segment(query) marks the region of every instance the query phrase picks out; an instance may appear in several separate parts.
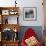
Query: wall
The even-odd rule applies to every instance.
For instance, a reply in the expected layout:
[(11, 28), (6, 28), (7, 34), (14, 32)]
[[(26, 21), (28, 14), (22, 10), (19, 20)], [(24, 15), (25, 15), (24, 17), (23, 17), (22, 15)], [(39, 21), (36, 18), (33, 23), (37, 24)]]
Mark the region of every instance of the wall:
[[(17, 0), (17, 2), (18, 4), (16, 5), (20, 7), (20, 13), (19, 22), (20, 26), (43, 26), (44, 22), (43, 24), (43, 16), (44, 18), (43, 13), (43, 9), (42, 2), (44, 1), (40, 0), (34, 0), (36, 1), (32, 0), (20, 0), (22, 1)], [(36, 7), (37, 9), (37, 20), (35, 21), (24, 21), (23, 18), (23, 7)], [(16, 0), (8, 0), (10, 1), (6, 0), (0, 0), (0, 6), (2, 7), (6, 6), (4, 7), (15, 6), (15, 5), (14, 1)], [(26, 24), (25, 25), (25, 23), (26, 23)]]
[[(42, 0), (41, 1), (39, 0), (34, 0), (36, 1), (31, 0), (27, 0), (29, 1), (25, 0), (25, 2), (21, 3), (22, 7), (21, 10), (21, 14), (19, 19), (20, 21), (20, 25), (23, 26), (43, 26), (43, 11)], [(37, 9), (37, 20), (35, 21), (24, 21), (23, 18), (23, 7), (36, 7)]]
[(14, 6), (14, 1), (16, 0), (0, 0), (0, 6), (3, 7), (9, 7)]

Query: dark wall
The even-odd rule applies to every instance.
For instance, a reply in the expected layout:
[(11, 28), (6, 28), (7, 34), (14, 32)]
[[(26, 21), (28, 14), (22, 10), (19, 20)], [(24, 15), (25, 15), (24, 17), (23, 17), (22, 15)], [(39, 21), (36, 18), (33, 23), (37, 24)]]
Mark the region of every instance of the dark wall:
[(28, 28), (32, 28), (37, 34), (38, 38), (40, 42), (43, 42), (43, 31), (41, 26), (21, 26), (20, 29), (19, 33), (19, 37), (20, 41), (21, 41), (25, 32)]

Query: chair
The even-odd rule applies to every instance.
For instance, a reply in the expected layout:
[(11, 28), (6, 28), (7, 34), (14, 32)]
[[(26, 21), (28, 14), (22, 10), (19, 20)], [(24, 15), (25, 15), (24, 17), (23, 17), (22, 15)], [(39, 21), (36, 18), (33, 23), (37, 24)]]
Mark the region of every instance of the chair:
[[(25, 42), (26, 39), (28, 39), (29, 40), (29, 38), (32, 38), (32, 36), (35, 38), (36, 38), (37, 41), (37, 44), (35, 44), (34, 46), (41, 46), (41, 44), (40, 44), (39, 40), (37, 39), (37, 35), (32, 28), (28, 28), (26, 31), (22, 39), (21, 46), (27, 46), (28, 45), (28, 46), (31, 46), (31, 42), (30, 45), (28, 45), (29, 42), (27, 42), (27, 41)], [(27, 43), (26, 43), (27, 42)], [(32, 46), (33, 46), (33, 45)]]

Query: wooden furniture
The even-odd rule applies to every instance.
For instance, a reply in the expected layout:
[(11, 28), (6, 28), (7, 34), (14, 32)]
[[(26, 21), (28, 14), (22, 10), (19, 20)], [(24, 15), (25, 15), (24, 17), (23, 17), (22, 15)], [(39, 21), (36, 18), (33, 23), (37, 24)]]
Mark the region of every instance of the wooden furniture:
[[(0, 21), (1, 19), (1, 24), (3, 24), (6, 23), (4, 24), (8, 23), (8, 16), (11, 16), (14, 17), (12, 16), (16, 17), (17, 15), (17, 19), (18, 21), (19, 11), (19, 7), (15, 8), (16, 7), (0, 7), (0, 19), (1, 17)], [(5, 17), (6, 17), (6, 18), (5, 19)], [(6, 20), (3, 20), (4, 19)], [(3, 22), (4, 22), (5, 23), (3, 23)]]
[[(2, 40), (2, 32), (5, 32), (5, 31), (2, 31), (6, 29), (10, 29), (15, 32), (15, 33), (19, 31), (19, 21), (18, 21), (18, 17), (19, 17), (19, 7), (0, 7), (0, 32), (1, 32), (1, 38), (0, 39), (1, 39), (1, 41), (0, 41), (0, 46), (18, 46), (18, 42), (20, 41), (15, 39), (15, 40), (8, 40), (7, 42), (6, 40)], [(13, 17), (13, 20), (8, 17)], [(14, 16), (16, 19), (14, 19)], [(7, 20), (10, 19), (10, 21)], [(12, 25), (12, 22), (14, 22)], [(10, 24), (9, 22), (11, 22)], [(11, 22), (11, 21), (13, 21)], [(15, 21), (17, 21), (15, 22)]]
[(44, 26), (44, 46), (46, 46), (46, 26)]
[(2, 46), (2, 42), (0, 40), (0, 46)]
[(46, 0), (43, 0), (43, 4), (44, 16), (44, 26), (46, 26)]
[(46, 46), (46, 0), (43, 0), (43, 4), (44, 16), (44, 43), (45, 45), (43, 46)]
[(3, 41), (3, 46), (18, 46), (18, 41), (5, 41), (4, 43)]

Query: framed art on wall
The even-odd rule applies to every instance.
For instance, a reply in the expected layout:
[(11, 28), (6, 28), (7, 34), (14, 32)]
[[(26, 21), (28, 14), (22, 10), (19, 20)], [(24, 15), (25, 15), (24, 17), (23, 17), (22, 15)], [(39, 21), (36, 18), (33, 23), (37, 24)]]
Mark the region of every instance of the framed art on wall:
[(37, 8), (35, 7), (24, 7), (23, 10), (23, 16), (24, 20), (31, 20), (32, 21), (37, 19)]
[(9, 10), (2, 10), (2, 15), (9, 15)]

